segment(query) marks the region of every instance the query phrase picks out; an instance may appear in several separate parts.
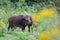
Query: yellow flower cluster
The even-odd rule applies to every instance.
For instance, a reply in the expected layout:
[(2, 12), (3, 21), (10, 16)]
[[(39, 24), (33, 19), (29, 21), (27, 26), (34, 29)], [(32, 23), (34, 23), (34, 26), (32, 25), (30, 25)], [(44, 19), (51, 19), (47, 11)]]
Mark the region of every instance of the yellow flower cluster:
[(5, 24), (0, 20), (0, 27), (5, 28)]
[(51, 36), (47, 33), (42, 32), (42, 33), (38, 35), (38, 40), (51, 40)]
[(55, 36), (59, 34), (59, 29), (57, 28), (53, 28), (50, 30), (50, 34), (53, 36)]
[(58, 35), (59, 35), (59, 31), (58, 28), (52, 28), (51, 30), (47, 32), (43, 32), (39, 34), (38, 35), (38, 40), (52, 40), (52, 38)]
[(39, 14), (41, 17), (54, 17), (55, 13), (55, 9), (53, 8), (46, 8), (42, 10)]
[(40, 18), (40, 16), (38, 15), (34, 15), (32, 19), (33, 19), (34, 22), (38, 22), (38, 21)]
[(44, 8), (44, 9), (40, 11), (34, 15), (33, 16), (33, 21), (37, 22), (37, 20), (38, 22), (40, 18), (46, 18), (44, 17), (51, 18), (55, 16), (55, 8)]

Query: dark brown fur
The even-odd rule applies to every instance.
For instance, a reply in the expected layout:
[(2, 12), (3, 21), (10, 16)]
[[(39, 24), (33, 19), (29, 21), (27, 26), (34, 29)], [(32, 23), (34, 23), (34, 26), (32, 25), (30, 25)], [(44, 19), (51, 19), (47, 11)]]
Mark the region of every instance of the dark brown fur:
[(8, 23), (9, 21), (8, 32), (10, 28), (13, 29), (17, 28), (15, 27), (19, 27), (23, 30), (21, 31), (24, 31), (26, 26), (28, 26), (28, 30), (30, 33), (30, 26), (32, 26), (32, 18), (30, 16), (26, 15), (27, 16), (20, 15), (18, 16), (13, 16), (9, 18)]

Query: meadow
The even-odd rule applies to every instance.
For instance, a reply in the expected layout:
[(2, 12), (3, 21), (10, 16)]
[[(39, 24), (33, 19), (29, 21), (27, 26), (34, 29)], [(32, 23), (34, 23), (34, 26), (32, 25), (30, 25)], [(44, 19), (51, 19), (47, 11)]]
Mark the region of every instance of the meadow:
[[(24, 8), (24, 5), (21, 9), (21, 7), (16, 7), (18, 8), (14, 9), (13, 6), (10, 5), (12, 4), (8, 4), (7, 7), (5, 5), (1, 6), (0, 7), (0, 40), (60, 40), (60, 14), (58, 14), (58, 13), (55, 6), (54, 7), (53, 3), (48, 4), (42, 3), (38, 4), (34, 4), (33, 6), (28, 6), (27, 4)], [(7, 27), (8, 29), (8, 18), (12, 16), (14, 16), (21, 15), (22, 14), (24, 15), (28, 14), (33, 16), (33, 21), (36, 22), (37, 22), (38, 26), (35, 28), (32, 27), (31, 30), (31, 32), (28, 32), (27, 28), (28, 30), (27, 26), (24, 32), (20, 31), (20, 29), (18, 28), (13, 31), (9, 32), (8, 33)]]

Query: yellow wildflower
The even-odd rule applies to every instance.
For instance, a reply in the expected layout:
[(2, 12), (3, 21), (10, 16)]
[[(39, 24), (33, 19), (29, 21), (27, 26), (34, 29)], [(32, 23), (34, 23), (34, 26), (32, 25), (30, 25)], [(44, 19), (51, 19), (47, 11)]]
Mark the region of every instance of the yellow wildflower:
[(42, 33), (38, 35), (38, 40), (51, 40), (51, 35), (50, 37), (49, 33), (46, 33), (42, 32)]
[(53, 8), (47, 8), (43, 9), (43, 10), (39, 12), (39, 15), (44, 18), (45, 17), (54, 17), (55, 13), (55, 9)]
[(55, 16), (55, 9), (53, 8), (44, 8), (44, 9), (37, 13), (38, 14), (33, 15), (33, 21), (38, 22), (40, 18), (45, 18), (46, 17), (51, 18)]
[(51, 35), (54, 36), (58, 35), (59, 33), (59, 32), (58, 28), (52, 28), (50, 32)]
[(33, 19), (34, 22), (38, 22), (39, 18), (40, 19), (39, 15), (34, 15), (32, 19)]
[(0, 20), (0, 27), (5, 28), (5, 24)]

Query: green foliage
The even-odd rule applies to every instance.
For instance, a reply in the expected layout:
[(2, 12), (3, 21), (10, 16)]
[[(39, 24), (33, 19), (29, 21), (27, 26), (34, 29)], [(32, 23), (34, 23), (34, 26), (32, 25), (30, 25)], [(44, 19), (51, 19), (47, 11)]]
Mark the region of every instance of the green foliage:
[(16, 2), (19, 2), (19, 0), (11, 0), (9, 1), (14, 3)]

